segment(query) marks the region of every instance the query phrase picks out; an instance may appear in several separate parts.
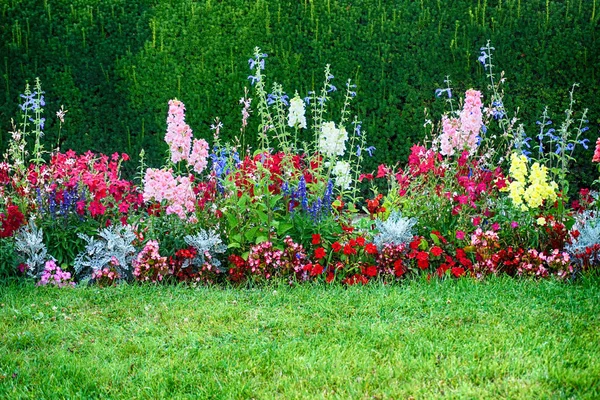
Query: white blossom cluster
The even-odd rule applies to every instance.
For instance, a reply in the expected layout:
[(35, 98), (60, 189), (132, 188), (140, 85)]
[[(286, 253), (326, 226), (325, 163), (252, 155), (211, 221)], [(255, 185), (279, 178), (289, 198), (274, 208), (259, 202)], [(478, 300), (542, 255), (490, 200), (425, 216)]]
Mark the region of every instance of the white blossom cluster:
[(330, 157), (335, 156), (333, 155), (343, 156), (346, 149), (345, 143), (348, 138), (348, 133), (344, 127), (336, 128), (335, 123), (333, 122), (326, 122), (322, 124), (321, 135), (319, 141), (319, 150), (324, 154)]
[(332, 170), (333, 175), (335, 176), (335, 184), (342, 189), (349, 189), (352, 181), (351, 174), (351, 169), (350, 164), (346, 161), (337, 161), (335, 165)]
[(296, 92), (295, 97), (290, 100), (290, 104), (288, 118), (288, 125), (291, 127), (297, 127), (305, 129), (307, 125), (305, 114), (305, 106), (304, 102)]

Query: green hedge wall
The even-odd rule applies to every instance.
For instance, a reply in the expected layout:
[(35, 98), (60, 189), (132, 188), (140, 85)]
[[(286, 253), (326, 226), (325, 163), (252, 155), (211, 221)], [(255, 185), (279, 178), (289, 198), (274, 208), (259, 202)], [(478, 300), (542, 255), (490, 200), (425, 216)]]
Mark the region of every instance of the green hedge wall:
[[(257, 45), (268, 54), (266, 74), (269, 80), (281, 82), (290, 95), (296, 90), (304, 95), (322, 82), (324, 64), (331, 63), (335, 85), (342, 89), (348, 77), (359, 85), (354, 108), (377, 151), (366, 167), (373, 168), (379, 163), (405, 160), (411, 144), (423, 138), (424, 107), (438, 118), (444, 103), (435, 99), (434, 92), (449, 75), (456, 94), (471, 87), (484, 88), (487, 83), (482, 66), (477, 61), (480, 47), (490, 38), (495, 49), (495, 64), (507, 73), (506, 102), (508, 109), (518, 109), (528, 135), (536, 135), (536, 121), (547, 104), (556, 120), (561, 121), (572, 83), (581, 83), (576, 95), (579, 109), (590, 108), (588, 138), (596, 140), (600, 120), (600, 104), (595, 97), (600, 87), (599, 0), (480, 0), (476, 1), (408, 0), (268, 0), (191, 1), (187, 0), (53, 0), (5, 0), (0, 7), (0, 66), (5, 96), (0, 96), (0, 150), (6, 147), (11, 118), (17, 115), (17, 102), (25, 81), (40, 77), (46, 92), (48, 116), (63, 104), (69, 110), (62, 134), (61, 149), (129, 152), (134, 157), (143, 146), (152, 165), (160, 164), (167, 146), (163, 144), (168, 99), (178, 97), (188, 106), (187, 119), (197, 137), (211, 138), (210, 125), (217, 116), (225, 125), (224, 136), (232, 137), (239, 131), (240, 109), (238, 101), (248, 83), (248, 59)], [(573, 171), (575, 184), (590, 184), (590, 152), (581, 156)], [(48, 123), (46, 144), (57, 143), (58, 124)]]

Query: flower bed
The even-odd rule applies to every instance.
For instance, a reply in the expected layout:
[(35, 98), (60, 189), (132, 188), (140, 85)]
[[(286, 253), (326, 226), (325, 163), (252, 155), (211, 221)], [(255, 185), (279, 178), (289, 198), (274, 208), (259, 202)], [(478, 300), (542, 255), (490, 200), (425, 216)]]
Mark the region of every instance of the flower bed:
[[(449, 84), (435, 94), (447, 99), (449, 109), (422, 144), (413, 145), (407, 165), (380, 165), (377, 171), (361, 171), (361, 161), (374, 151), (357, 117), (352, 117), (350, 106), (356, 92), (350, 81), (346, 83), (343, 106), (334, 122), (327, 106), (337, 90), (328, 66), (322, 88), (303, 98), (296, 92), (291, 99), (276, 82), (268, 92), (264, 72), (266, 57), (258, 48), (250, 62), (253, 99), (246, 94), (240, 101), (242, 121), (237, 143), (220, 143), (221, 124), (217, 118), (212, 126), (213, 144), (195, 137), (185, 118), (185, 103), (175, 99), (169, 102), (165, 140), (170, 152), (162, 168), (148, 168), (142, 159), (136, 181), (121, 178), (121, 166), (129, 156), (54, 151), (45, 153), (42, 143), (44, 98), (40, 83), (24, 93), (20, 125), (14, 128), (5, 163), (0, 164), (0, 254), (4, 254), (4, 275), (17, 271), (38, 280), (41, 285), (71, 286), (75, 282), (112, 286), (123, 280), (158, 283), (185, 282), (196, 284), (263, 282), (278, 279), (292, 284), (318, 280), (352, 285), (377, 280), (393, 283), (420, 273), (432, 278), (484, 277), (489, 274), (567, 278), (597, 265), (600, 246), (595, 193), (584, 189), (570, 208), (568, 202), (568, 164), (577, 145), (587, 148), (587, 139), (579, 139), (585, 128), (585, 111), (576, 119), (572, 100), (563, 123), (555, 131), (546, 111), (540, 120), (534, 148), (518, 120), (503, 106), (501, 86), (505, 78), (494, 76), (490, 44), (481, 49), (481, 58), (491, 81), (488, 97), (471, 88), (457, 104)], [(247, 120), (252, 116), (260, 119), (257, 150), (245, 146)], [(56, 115), (64, 123), (65, 110)]]

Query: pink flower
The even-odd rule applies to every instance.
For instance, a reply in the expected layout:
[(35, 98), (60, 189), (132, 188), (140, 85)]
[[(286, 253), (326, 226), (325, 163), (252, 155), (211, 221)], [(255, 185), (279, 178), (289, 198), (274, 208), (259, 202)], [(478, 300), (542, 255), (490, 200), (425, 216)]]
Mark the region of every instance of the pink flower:
[(594, 154), (592, 160), (592, 162), (600, 162), (600, 138), (598, 138), (596, 142), (596, 145)]
[(209, 155), (208, 152), (209, 146), (207, 142), (203, 139), (194, 139), (191, 153), (188, 161), (193, 167), (195, 172), (200, 173), (204, 170), (208, 163), (207, 159)]
[(460, 230), (456, 232), (456, 238), (459, 240), (464, 240), (465, 238), (465, 232)]
[(518, 222), (514, 221), (512, 221), (511, 224), (511, 228), (515, 229), (516, 228), (519, 226)]
[(185, 122), (185, 107), (183, 103), (177, 100), (169, 100), (169, 110), (167, 120), (167, 132), (165, 136), (165, 140), (170, 147), (171, 155), (171, 161), (174, 163), (188, 159), (190, 153), (192, 142), (192, 132), (190, 127)]
[(495, 224), (492, 224), (491, 228), (493, 231), (497, 231), (500, 230), (500, 227), (498, 223), (493, 223)]
[(481, 218), (480, 217), (477, 217), (473, 218), (472, 222), (474, 226), (478, 226), (481, 222)]

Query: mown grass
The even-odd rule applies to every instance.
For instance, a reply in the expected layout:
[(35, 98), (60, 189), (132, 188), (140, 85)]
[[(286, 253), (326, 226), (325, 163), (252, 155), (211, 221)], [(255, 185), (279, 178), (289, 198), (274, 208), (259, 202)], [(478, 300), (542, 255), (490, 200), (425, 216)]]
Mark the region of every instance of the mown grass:
[(283, 286), (257, 289), (126, 286), (108, 289), (93, 287), (62, 290), (15, 284), (0, 287), (0, 398), (463, 398), (600, 398), (600, 278), (590, 277), (571, 284), (500, 279), (491, 279), (481, 282), (466, 280), (439, 282), (414, 281), (400, 286), (332, 287), (311, 285), (291, 288)]

